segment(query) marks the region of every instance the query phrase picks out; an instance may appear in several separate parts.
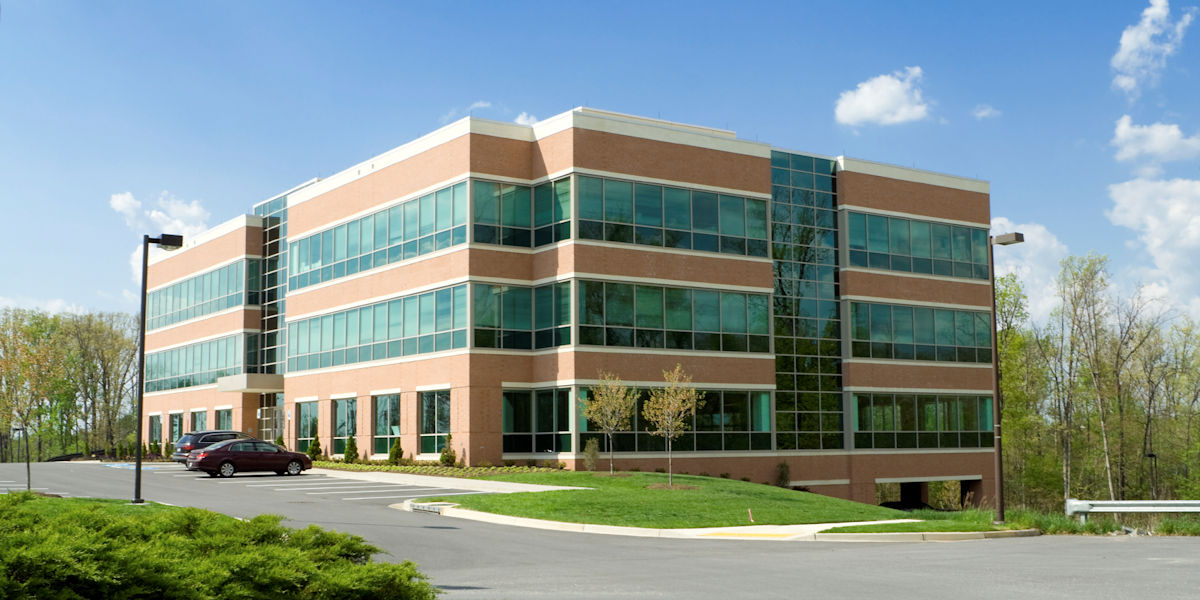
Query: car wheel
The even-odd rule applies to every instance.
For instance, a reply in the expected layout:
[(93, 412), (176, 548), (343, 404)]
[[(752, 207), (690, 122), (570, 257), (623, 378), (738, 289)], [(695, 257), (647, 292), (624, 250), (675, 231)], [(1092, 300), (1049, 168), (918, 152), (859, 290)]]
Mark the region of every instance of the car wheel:
[(220, 465), (219, 469), (219, 473), (221, 477), (232, 477), (236, 471), (235, 466), (230, 462), (225, 462)]
[(302, 472), (303, 468), (300, 462), (294, 460), (288, 463), (286, 471), (288, 475), (298, 475)]

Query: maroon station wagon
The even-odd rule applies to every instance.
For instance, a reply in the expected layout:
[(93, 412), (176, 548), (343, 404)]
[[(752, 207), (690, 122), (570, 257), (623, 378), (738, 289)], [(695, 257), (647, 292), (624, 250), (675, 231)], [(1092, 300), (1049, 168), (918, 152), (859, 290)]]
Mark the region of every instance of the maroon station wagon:
[(298, 475), (303, 471), (312, 467), (311, 459), (305, 454), (286, 450), (272, 443), (259, 440), (235, 439), (217, 443), (202, 449), (192, 451), (187, 458), (187, 467), (192, 470), (199, 470), (205, 472), (211, 477), (231, 477), (237, 472), (269, 471), (281, 475)]

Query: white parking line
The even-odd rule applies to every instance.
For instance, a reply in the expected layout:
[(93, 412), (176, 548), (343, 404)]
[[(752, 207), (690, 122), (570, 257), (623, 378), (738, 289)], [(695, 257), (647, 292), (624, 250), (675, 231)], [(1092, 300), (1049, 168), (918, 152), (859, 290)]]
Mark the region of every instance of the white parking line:
[(286, 488), (301, 488), (307, 486), (335, 486), (358, 485), (365, 485), (373, 482), (355, 481), (343, 481), (336, 481), (320, 482), (310, 481), (299, 483), (277, 483), (247, 484), (246, 487), (263, 487)]
[[(359, 488), (347, 491), (348, 490), (313, 492), (307, 492), (307, 495), (342, 494), (353, 493), (362, 493), (365, 491), (387, 491), (406, 490), (411, 491), (415, 489), (409, 486), (382, 486), (380, 487), (371, 487)], [(436, 490), (443, 489), (451, 489), (453, 488), (414, 488), (420, 489)], [(290, 491), (288, 490), (278, 490), (281, 491)]]
[(408, 495), (396, 496), (376, 496), (366, 497), (344, 498), (342, 499), (347, 501), (358, 500), (387, 499), (406, 498), (415, 498), (429, 496), (448, 496), (485, 493), (484, 492), (470, 491), (468, 492), (458, 492), (450, 493), (428, 494)]

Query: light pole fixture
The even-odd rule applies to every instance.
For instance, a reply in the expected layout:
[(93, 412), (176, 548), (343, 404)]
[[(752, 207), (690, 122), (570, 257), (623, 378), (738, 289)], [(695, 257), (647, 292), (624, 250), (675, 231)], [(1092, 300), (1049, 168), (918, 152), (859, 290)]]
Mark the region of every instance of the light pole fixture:
[(144, 377), (145, 363), (145, 343), (147, 291), (148, 255), (149, 245), (153, 243), (165, 250), (171, 251), (179, 249), (183, 244), (183, 235), (161, 234), (157, 238), (143, 235), (141, 282), (138, 349), (138, 361), (136, 391), (136, 412), (137, 422), (136, 429), (135, 452), (136, 460), (133, 504), (142, 504), (141, 489), (143, 418)]
[(991, 344), (994, 403), (994, 442), (996, 505), (996, 523), (1005, 522), (1002, 446), (1002, 432), (1001, 428), (1003, 403), (1000, 385), (1000, 370), (998, 356), (997, 306), (995, 284), (994, 245), (1011, 245), (1024, 242), (1024, 234), (1017, 232), (989, 236), (988, 252), (989, 274), (992, 297), (992, 306), (991, 321), (992, 329)]

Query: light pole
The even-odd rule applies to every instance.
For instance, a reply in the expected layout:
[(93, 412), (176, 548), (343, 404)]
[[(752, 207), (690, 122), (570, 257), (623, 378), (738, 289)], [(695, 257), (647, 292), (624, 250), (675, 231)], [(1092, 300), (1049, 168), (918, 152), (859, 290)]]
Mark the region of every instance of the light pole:
[(133, 504), (142, 504), (141, 489), (143, 414), (146, 316), (148, 259), (149, 244), (153, 243), (162, 249), (170, 251), (179, 249), (183, 243), (182, 235), (166, 234), (161, 234), (156, 239), (147, 235), (143, 236), (141, 284), (139, 323), (138, 360), (136, 392), (136, 412), (137, 422), (136, 429), (135, 452), (136, 460)]
[(998, 356), (998, 332), (997, 327), (994, 252), (994, 245), (1009, 245), (1022, 243), (1024, 239), (1023, 233), (1014, 232), (989, 237), (988, 251), (989, 273), (992, 297), (992, 311), (991, 318), (992, 334), (991, 338), (993, 387), (995, 401), (994, 426), (994, 440), (996, 503), (996, 522), (1002, 524), (1005, 520), (1004, 488), (1003, 481), (1002, 437), (1001, 425), (1003, 404), (1000, 384), (1000, 370)]

